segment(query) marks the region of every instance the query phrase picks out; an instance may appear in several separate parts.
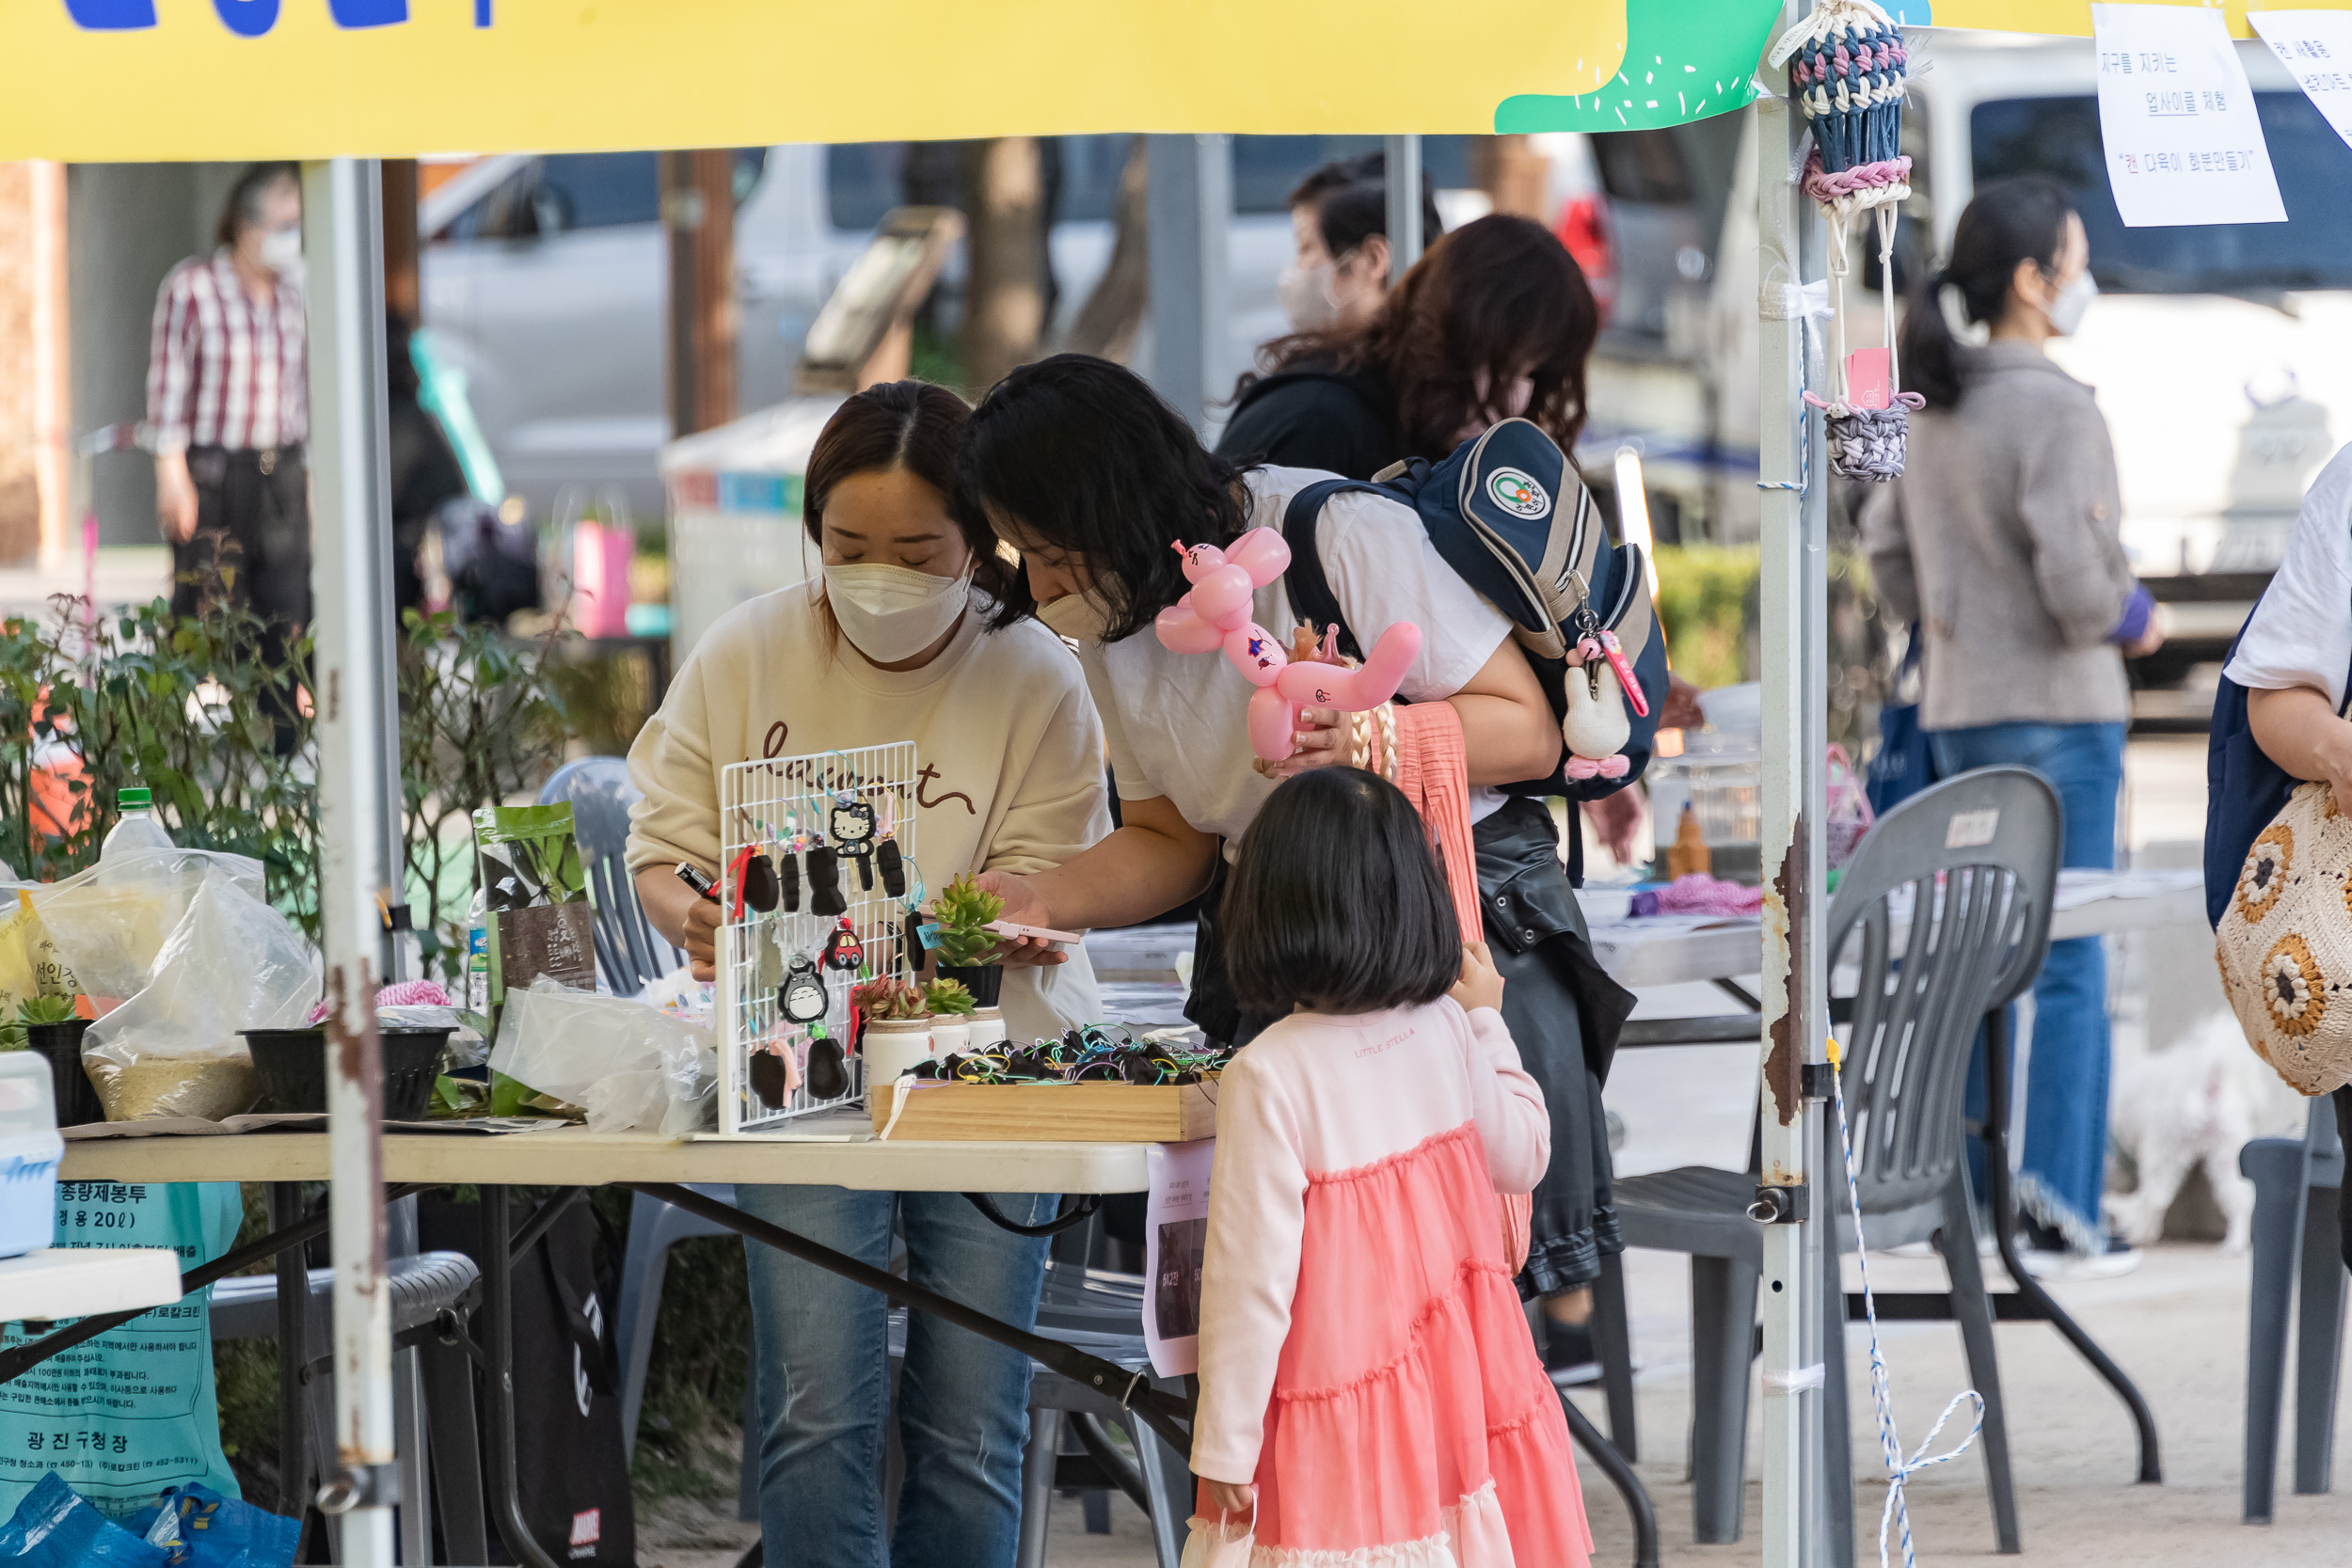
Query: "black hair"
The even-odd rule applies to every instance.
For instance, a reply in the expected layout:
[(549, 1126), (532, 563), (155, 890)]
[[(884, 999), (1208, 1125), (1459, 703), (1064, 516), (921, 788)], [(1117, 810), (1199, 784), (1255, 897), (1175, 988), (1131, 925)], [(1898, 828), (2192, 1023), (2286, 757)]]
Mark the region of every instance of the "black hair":
[[(1343, 259), (1375, 234), (1386, 238), (1388, 215), (1385, 151), (1377, 150), (1326, 163), (1309, 174), (1288, 196), (1285, 208), (1311, 207), (1326, 249), (1335, 261)], [(1424, 167), (1422, 178), (1422, 236), (1424, 248), (1444, 231), (1435, 197), (1436, 185)]]
[(937, 492), (974, 561), (974, 581), (998, 607), (986, 622), (990, 629), (1002, 629), (1030, 612), (1034, 604), (1025, 578), (999, 551), (999, 543), (979, 508), (970, 502), (959, 482), (958, 455), (971, 415), (963, 400), (946, 388), (912, 378), (870, 387), (846, 399), (823, 426), (805, 466), (803, 491), (803, 525), (809, 540), (822, 546), (824, 515), (834, 490), (842, 481), (866, 472), (907, 471)]
[(1191, 426), (1136, 373), (1104, 358), (1064, 353), (1014, 370), (991, 389), (971, 417), (959, 467), (961, 485), (993, 523), (1001, 517), (1026, 533), (1082, 559), (1106, 614), (1103, 641), (1116, 642), (1147, 627), (1189, 589), (1175, 544), (1229, 543), (1248, 526), (1238, 467), (1204, 448)]
[(1959, 404), (1963, 389), (1954, 338), (1942, 307), (1941, 291), (1947, 284), (1958, 289), (1969, 323), (1994, 324), (2005, 311), (2018, 263), (2028, 260), (2046, 272), (2054, 267), (2074, 208), (2062, 184), (2043, 175), (2023, 175), (1989, 183), (1977, 192), (1956, 224), (1950, 256), (1941, 270), (1922, 278), (1912, 291), (1899, 338), (1900, 366), (1906, 388), (1922, 393), (1930, 408), (1952, 408)]
[(1254, 1011), (1284, 1015), (1296, 1006), (1347, 1015), (1429, 1003), (1447, 993), (1461, 976), (1460, 926), (1442, 868), (1417, 811), (1395, 786), (1367, 770), (1328, 767), (1295, 775), (1274, 791), (1244, 835), (1219, 913), (1226, 972), (1238, 1002)]
[(234, 247), (241, 229), (260, 222), (262, 204), (269, 189), (280, 181), (295, 182), (298, 190), (300, 177), (297, 166), (291, 162), (278, 161), (251, 164), (241, 173), (227, 194), (216, 230), (216, 241), (220, 245)]

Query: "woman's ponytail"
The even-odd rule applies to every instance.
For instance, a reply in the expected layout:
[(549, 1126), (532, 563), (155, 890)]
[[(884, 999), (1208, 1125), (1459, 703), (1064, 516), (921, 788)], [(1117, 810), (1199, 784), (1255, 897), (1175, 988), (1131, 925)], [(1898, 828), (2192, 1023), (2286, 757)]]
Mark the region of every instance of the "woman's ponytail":
[(1942, 306), (1942, 290), (1949, 278), (1940, 271), (1922, 277), (1911, 290), (1899, 336), (1900, 364), (1905, 389), (1920, 392), (1930, 408), (1948, 409), (1958, 404), (1963, 390), (1955, 340)]
[(1900, 336), (1901, 370), (1906, 388), (1922, 393), (1930, 408), (1950, 408), (1960, 404), (1964, 389), (1956, 343), (1943, 308), (1942, 292), (1947, 285), (1958, 290), (1966, 319), (1973, 324), (1995, 325), (2006, 310), (2018, 263), (2030, 260), (2044, 270), (2054, 267), (2073, 209), (2063, 186), (2044, 176), (2026, 175), (1989, 183), (1976, 194), (1955, 226), (1950, 257), (1942, 270), (1928, 277), (1912, 293)]

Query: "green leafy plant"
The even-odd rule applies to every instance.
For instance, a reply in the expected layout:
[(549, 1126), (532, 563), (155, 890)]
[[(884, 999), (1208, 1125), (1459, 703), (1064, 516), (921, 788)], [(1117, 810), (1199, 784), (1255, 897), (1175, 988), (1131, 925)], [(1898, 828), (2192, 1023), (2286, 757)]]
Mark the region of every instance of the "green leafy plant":
[(977, 1009), (976, 1002), (969, 989), (961, 981), (951, 978), (940, 978), (924, 983), (923, 993), (930, 1011), (934, 1016), (961, 1016), (973, 1014)]
[(920, 1020), (930, 1014), (924, 990), (910, 981), (885, 977), (866, 981), (852, 988), (851, 1001), (867, 1022)]
[(475, 882), (472, 812), (529, 795), (561, 762), (574, 728), (554, 680), (555, 637), (518, 641), (485, 625), (463, 623), (453, 611), (428, 615), (406, 611), (398, 671), (404, 806), (404, 854), (412, 923), (418, 931), (426, 972), (449, 983), (463, 981), (466, 916)]
[(959, 875), (938, 895), (933, 906), (937, 930), (931, 943), (943, 964), (961, 968), (981, 964), (999, 944), (1000, 938), (984, 927), (1000, 917), (1005, 907), (1003, 898), (981, 889), (969, 873)]

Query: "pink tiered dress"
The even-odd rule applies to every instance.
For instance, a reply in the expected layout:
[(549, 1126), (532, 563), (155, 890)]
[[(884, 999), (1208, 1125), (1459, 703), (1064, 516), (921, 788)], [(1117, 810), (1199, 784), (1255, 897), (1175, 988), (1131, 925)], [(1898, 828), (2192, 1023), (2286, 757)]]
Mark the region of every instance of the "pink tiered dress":
[(1499, 1013), (1438, 1003), (1364, 1015), (1295, 1014), (1260, 1036), (1221, 1079), (1201, 1314), (1200, 1394), (1191, 1467), (1203, 1478), (1257, 1484), (1255, 1520), (1220, 1520), (1202, 1491), (1185, 1560), (1205, 1561), (1236, 1533), (1254, 1528), (1254, 1568), (1583, 1568), (1592, 1545), (1564, 1415), (1533, 1344), (1514, 1284), (1494, 1195), (1531, 1191), (1548, 1162), (1549, 1117)]

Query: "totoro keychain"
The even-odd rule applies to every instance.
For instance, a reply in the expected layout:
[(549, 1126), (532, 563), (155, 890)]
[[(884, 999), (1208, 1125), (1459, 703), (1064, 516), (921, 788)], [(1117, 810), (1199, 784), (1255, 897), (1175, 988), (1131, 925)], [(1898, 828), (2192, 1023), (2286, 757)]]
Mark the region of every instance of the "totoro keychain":
[(789, 1022), (801, 1025), (812, 1024), (823, 1020), (830, 1008), (830, 997), (824, 982), (816, 966), (803, 955), (795, 955), (777, 991), (778, 1013)]

